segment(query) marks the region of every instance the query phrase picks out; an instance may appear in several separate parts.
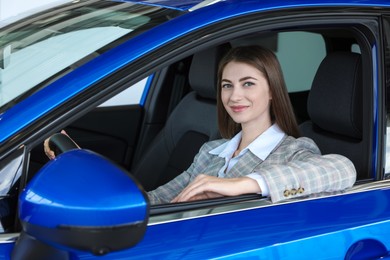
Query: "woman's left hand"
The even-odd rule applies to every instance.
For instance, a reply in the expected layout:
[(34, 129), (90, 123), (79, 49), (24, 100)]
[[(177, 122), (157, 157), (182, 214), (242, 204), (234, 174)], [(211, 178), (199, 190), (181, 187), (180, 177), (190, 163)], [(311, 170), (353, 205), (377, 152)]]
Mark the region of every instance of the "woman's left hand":
[(196, 177), (194, 181), (187, 186), (177, 197), (172, 200), (173, 203), (177, 202), (181, 202), (197, 200), (214, 198), (226, 196), (235, 196), (244, 194), (255, 193), (262, 193), (258, 184), (255, 180), (248, 177), (232, 178), (220, 178), (203, 174), (201, 174)]

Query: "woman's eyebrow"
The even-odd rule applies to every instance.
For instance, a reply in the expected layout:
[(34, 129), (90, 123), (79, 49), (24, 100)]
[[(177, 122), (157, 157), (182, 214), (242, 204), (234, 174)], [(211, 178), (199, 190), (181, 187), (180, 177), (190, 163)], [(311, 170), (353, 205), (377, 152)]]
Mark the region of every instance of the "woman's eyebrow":
[(244, 77), (239, 80), (240, 82), (252, 79), (252, 80), (256, 80), (257, 82), (257, 79), (253, 77), (249, 76), (245, 77)]
[(227, 79), (222, 79), (221, 82), (225, 82), (223, 81), (231, 83), (233, 81), (231, 81)]
[[(245, 76), (247, 77), (244, 77), (238, 80), (240, 81), (240, 82), (252, 79), (252, 80), (256, 80), (257, 82), (257, 79), (253, 77), (249, 76)], [(226, 79), (221, 79), (221, 82), (227, 82), (231, 83), (233, 81)]]

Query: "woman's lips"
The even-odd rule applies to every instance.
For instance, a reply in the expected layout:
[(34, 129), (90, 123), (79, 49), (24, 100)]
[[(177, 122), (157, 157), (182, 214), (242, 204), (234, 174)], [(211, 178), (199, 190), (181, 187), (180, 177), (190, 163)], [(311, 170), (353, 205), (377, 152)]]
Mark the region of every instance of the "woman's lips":
[(240, 112), (244, 111), (247, 107), (248, 106), (243, 106), (239, 105), (241, 106), (231, 106), (232, 111), (237, 113)]

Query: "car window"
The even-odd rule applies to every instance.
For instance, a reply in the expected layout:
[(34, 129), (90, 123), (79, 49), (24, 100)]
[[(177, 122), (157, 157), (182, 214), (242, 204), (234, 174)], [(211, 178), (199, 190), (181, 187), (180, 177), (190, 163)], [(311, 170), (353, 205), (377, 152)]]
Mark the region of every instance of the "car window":
[(112, 107), (126, 105), (134, 105), (139, 104), (143, 105), (143, 98), (145, 94), (146, 96), (148, 81), (149, 77), (138, 82), (132, 86), (121, 92), (113, 97), (102, 104), (101, 103), (100, 107)]
[(270, 34), (262, 34), (258, 36), (253, 36), (232, 40), (232, 46), (257, 44), (268, 48), (274, 51), (280, 63), (283, 73), (289, 93), (293, 92), (308, 91), (311, 87), (312, 81), (319, 66), (326, 54), (326, 50), (325, 41), (322, 35), (318, 33), (299, 31), (293, 31), (289, 32), (282, 32)]
[(14, 153), (13, 155), (7, 157), (1, 165), (0, 163), (0, 198), (3, 196), (7, 195), (11, 188), (20, 177), (21, 176), (21, 172), (23, 160), (23, 155), (19, 153), (16, 157)]
[[(16, 25), (10, 25), (0, 30), (0, 106), (3, 110), (13, 105), (11, 101), (25, 94), (33, 92), (96, 57), (116, 46), (124, 40), (134, 36), (138, 31), (153, 27), (179, 14), (177, 11), (163, 10), (159, 7), (134, 5), (129, 3), (102, 1), (100, 2), (91, 2), (87, 5), (73, 4), (62, 10), (39, 16), (31, 23), (24, 26), (22, 30)], [(166, 11), (166, 15), (161, 14)], [(158, 16), (158, 20), (153, 19)]]
[(316, 72), (321, 62), (326, 54), (326, 48), (324, 38), (320, 34), (308, 32), (283, 32), (278, 34), (278, 45), (275, 53), (278, 58), (282, 68), (286, 83), (289, 92), (295, 92), (306, 91), (310, 89)]
[[(126, 29), (115, 27), (90, 28), (53, 36), (43, 40), (24, 47), (17, 49), (16, 44), (8, 45), (3, 49), (3, 57), (5, 57), (3, 68), (1, 71), (2, 77), (1, 96), (0, 104), (5, 104), (25, 92), (68, 67), (83, 58), (89, 55), (98, 56), (95, 52), (102, 47), (132, 31), (132, 29)], [(14, 47), (15, 52), (11, 52)], [(68, 48), (72, 46), (75, 48)], [(24, 43), (19, 44), (24, 45)]]

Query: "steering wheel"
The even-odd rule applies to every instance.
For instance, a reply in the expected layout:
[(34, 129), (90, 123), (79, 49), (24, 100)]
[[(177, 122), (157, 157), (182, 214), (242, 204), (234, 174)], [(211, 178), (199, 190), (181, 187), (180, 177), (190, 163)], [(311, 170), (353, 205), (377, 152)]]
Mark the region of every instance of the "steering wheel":
[(57, 156), (60, 154), (73, 149), (77, 149), (79, 148), (77, 144), (68, 136), (64, 134), (60, 133), (55, 133), (57, 134), (52, 135), (49, 140), (49, 143), (48, 143), (51, 150), (54, 151), (55, 155)]

